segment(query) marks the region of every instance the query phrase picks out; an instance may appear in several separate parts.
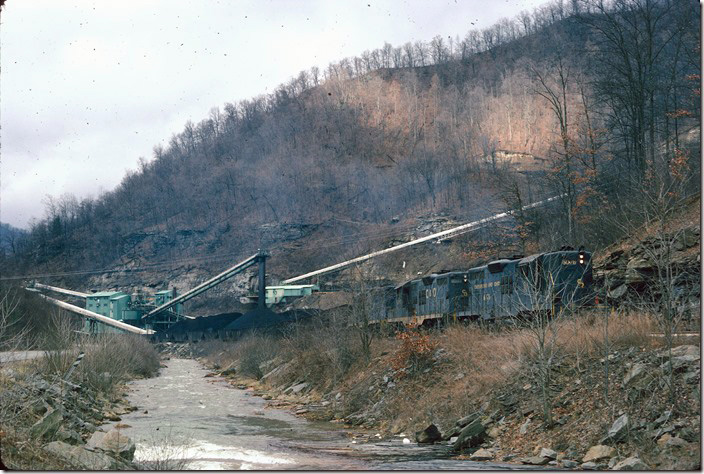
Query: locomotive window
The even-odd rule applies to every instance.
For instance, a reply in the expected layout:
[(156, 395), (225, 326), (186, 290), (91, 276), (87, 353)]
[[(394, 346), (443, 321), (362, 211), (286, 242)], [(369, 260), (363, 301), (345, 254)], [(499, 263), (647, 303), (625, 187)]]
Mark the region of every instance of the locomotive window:
[(437, 282), (438, 286), (446, 286), (448, 282), (447, 278), (440, 278), (442, 279), (438, 279)]
[(483, 273), (481, 272), (477, 272), (473, 273), (470, 273), (469, 276), (470, 281), (474, 281), (483, 279)]
[(510, 294), (512, 291), (513, 280), (512, 275), (507, 275), (509, 276), (503, 276), (501, 279), (501, 292), (504, 294)]
[(426, 304), (426, 294), (425, 290), (420, 290), (419, 293), (419, 305), (423, 305)]

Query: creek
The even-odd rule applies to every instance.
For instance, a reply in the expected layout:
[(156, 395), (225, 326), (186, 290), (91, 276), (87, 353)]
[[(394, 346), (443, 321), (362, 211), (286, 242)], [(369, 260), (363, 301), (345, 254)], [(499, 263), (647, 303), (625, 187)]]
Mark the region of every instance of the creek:
[[(202, 470), (266, 469), (281, 470), (426, 470), (449, 469), (456, 470), (523, 469), (528, 466), (449, 459), (453, 454), (447, 444), (423, 445), (403, 443), (402, 438), (366, 442), (374, 433), (347, 430), (331, 422), (310, 422), (281, 409), (265, 407), (266, 401), (247, 390), (234, 389), (221, 377), (204, 377), (209, 372), (196, 360), (171, 358), (157, 377), (130, 382), (128, 400), (138, 410), (122, 416), (120, 429), (136, 443), (135, 461), (151, 468)], [(114, 427), (114, 422), (104, 429)]]

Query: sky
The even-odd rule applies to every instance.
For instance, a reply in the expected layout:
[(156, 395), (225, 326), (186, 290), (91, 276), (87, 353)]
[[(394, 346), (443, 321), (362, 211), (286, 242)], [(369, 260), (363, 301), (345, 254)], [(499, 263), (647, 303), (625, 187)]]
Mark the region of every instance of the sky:
[(382, 47), (385, 41), (397, 47), (409, 41), (428, 41), (437, 35), (462, 38), (471, 29), (487, 28), (503, 17), (512, 18), (522, 10), (531, 11), (545, 0), (219, 0), (139, 0), (118, 2), (107, 0), (7, 0), (0, 17), (0, 221), (23, 229), (44, 216), (46, 199), (72, 193), (79, 199), (97, 196), (116, 187), (128, 170), (136, 170), (139, 158), (151, 159), (154, 145), (166, 145), (173, 134), (181, 132), (187, 121), (201, 122), (214, 107), (268, 93), (302, 71), (317, 65), (323, 71), (329, 63)]

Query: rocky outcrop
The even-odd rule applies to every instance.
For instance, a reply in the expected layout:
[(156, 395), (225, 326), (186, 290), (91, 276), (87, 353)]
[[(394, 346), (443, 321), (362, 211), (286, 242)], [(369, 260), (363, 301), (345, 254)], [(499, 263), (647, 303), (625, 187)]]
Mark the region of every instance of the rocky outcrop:
[(605, 286), (607, 298), (615, 302), (625, 302), (630, 298), (640, 300), (645, 297), (651, 300), (659, 297), (658, 279), (659, 271), (668, 264), (673, 273), (673, 294), (677, 295), (676, 301), (677, 311), (683, 314), (694, 316), (698, 313), (700, 305), (700, 261), (698, 249), (700, 245), (700, 230), (698, 226), (691, 226), (678, 231), (643, 239), (633, 247), (627, 248), (620, 247), (607, 253), (605, 257), (595, 262), (594, 271), (597, 287)]

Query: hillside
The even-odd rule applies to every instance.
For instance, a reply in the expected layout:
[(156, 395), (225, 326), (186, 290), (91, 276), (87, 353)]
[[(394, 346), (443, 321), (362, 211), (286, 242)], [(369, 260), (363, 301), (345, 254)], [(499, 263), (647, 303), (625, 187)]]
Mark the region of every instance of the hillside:
[[(698, 188), (699, 141), (679, 139), (699, 127), (698, 96), (692, 76), (699, 73), (697, 22), (699, 8), (693, 1), (662, 9), (661, 34), (622, 45), (634, 58), (646, 42), (662, 47), (663, 54), (647, 63), (648, 73), (660, 79), (651, 99), (625, 106), (607, 87), (615, 81), (620, 89), (642, 92), (644, 85), (616, 76), (602, 66), (616, 60), (606, 30), (640, 21), (638, 10), (609, 17), (594, 2), (587, 12), (563, 13), (516, 34), (491, 33), (479, 45), (457, 55), (439, 54), (433, 64), (417, 60), (381, 62), (375, 67), (353, 67), (356, 58), (343, 60), (323, 73), (303, 73), (271, 94), (215, 109), (199, 124), (189, 123), (137, 170), (127, 174), (118, 187), (94, 200), (64, 196), (51, 201), (46, 218), (36, 223), (20, 248), (2, 261), (16, 275), (86, 272), (51, 280), (75, 288), (187, 288), (263, 247), (272, 253), (269, 269), (272, 280), (288, 277), (405, 240), (558, 194), (564, 196), (552, 207), (517, 214), (512, 221), (450, 242), (411, 250), (371, 264), (377, 278), (396, 280), (439, 269), (464, 267), (481, 258), (581, 244), (593, 249), (603, 248), (625, 232), (613, 224), (613, 212), (654, 187), (643, 187), (644, 176), (674, 176), (681, 189)], [(212, 293), (213, 309), (225, 309), (226, 295), (246, 293), (249, 282), (246, 275)], [(645, 113), (649, 121), (620, 114), (621, 108)], [(111, 268), (132, 269), (133, 273), (100, 273)], [(682, 163), (675, 177), (670, 164)]]

